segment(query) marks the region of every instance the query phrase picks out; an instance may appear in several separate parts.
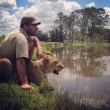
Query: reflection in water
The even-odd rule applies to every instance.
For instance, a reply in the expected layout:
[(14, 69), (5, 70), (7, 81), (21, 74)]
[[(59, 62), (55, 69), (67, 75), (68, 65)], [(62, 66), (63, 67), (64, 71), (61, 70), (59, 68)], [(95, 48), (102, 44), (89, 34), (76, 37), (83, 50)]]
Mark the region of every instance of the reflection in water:
[(65, 47), (67, 48), (54, 49), (53, 52), (55, 52), (60, 60), (65, 65), (65, 69), (62, 70), (58, 76), (52, 74), (48, 76), (48, 78), (49, 80), (56, 89), (56, 91), (63, 95), (67, 94), (66, 95), (71, 98), (76, 102), (94, 106), (95, 107), (100, 107), (104, 105), (105, 106), (110, 106), (110, 85), (109, 87), (110, 81), (110, 53), (109, 49), (110, 47)]

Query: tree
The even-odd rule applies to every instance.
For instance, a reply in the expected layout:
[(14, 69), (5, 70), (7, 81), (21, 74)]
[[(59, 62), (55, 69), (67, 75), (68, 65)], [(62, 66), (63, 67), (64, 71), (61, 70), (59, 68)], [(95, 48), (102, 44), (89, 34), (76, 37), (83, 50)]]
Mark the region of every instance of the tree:
[(40, 41), (48, 41), (48, 34), (47, 33), (43, 33), (40, 29), (37, 33), (37, 37), (38, 37)]
[[(98, 33), (99, 31), (100, 30), (106, 26), (107, 21), (108, 23), (109, 15), (106, 14), (104, 9), (103, 8), (99, 8), (91, 7), (92, 8), (87, 8), (79, 10), (74, 10), (76, 11), (71, 12), (70, 16), (69, 14), (68, 16), (63, 14), (64, 13), (59, 13), (57, 14), (57, 18), (54, 23), (54, 28), (51, 32), (51, 36), (50, 34), (52, 41), (64, 42), (63, 41), (69, 42), (73, 42), (76, 39), (79, 39), (77, 40), (81, 39), (82, 43), (85, 41), (87, 41), (89, 39), (92, 43), (96, 40), (99, 40), (99, 36), (101, 41), (101, 39), (104, 39), (104, 37)], [(81, 33), (81, 34), (80, 38), (78, 35), (78, 38), (76, 37), (76, 33), (79, 33), (77, 32)], [(105, 36), (104, 32), (103, 35)]]
[(88, 18), (86, 19), (88, 24), (87, 23), (88, 30), (88, 34), (90, 38), (90, 40), (93, 44), (94, 38), (95, 40), (94, 35), (96, 30), (101, 27), (105, 26), (106, 22), (108, 22), (108, 18), (109, 16), (105, 14), (105, 10), (102, 8), (98, 8), (98, 9), (94, 7), (90, 7), (92, 8), (85, 8), (83, 11), (83, 18), (86, 17), (84, 18)]
[(82, 39), (81, 37), (82, 44), (86, 39), (88, 31), (88, 19), (87, 15), (84, 10), (85, 9), (80, 9), (82, 10), (76, 10), (77, 16), (77, 22), (79, 23), (77, 23), (80, 31), (82, 35)]
[(54, 22), (55, 26), (54, 27), (54, 35), (56, 36), (53, 36), (57, 38), (56, 41), (63, 42), (64, 40), (64, 17), (63, 13), (58, 13), (57, 16), (57, 18)]

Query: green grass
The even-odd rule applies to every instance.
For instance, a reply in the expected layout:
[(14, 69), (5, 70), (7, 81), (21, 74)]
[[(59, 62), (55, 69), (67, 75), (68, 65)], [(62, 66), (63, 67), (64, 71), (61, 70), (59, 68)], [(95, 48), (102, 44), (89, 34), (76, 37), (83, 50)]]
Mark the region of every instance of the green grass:
[(51, 49), (49, 49), (47, 48), (48, 42), (40, 42), (42, 49), (44, 53), (51, 53)]
[[(63, 47), (63, 43), (55, 42), (43, 42), (41, 41), (40, 43), (44, 54), (51, 54), (52, 52), (51, 53), (52, 48), (56, 48)], [(33, 56), (33, 59), (37, 59), (36, 58), (37, 49), (35, 48)]]
[(44, 81), (45, 82), (43, 86), (38, 86), (32, 83), (31, 85), (34, 87), (34, 90), (22, 90), (19, 85), (12, 83), (4, 83), (0, 84), (0, 110), (54, 110), (55, 105), (56, 101), (55, 102), (56, 98), (55, 94), (53, 94), (51, 90), (52, 90), (52, 89), (48, 82)]
[[(42, 49), (44, 54), (48, 54), (47, 53), (51, 54), (51, 50), (46, 48), (48, 47), (45, 45), (47, 45), (46, 42), (40, 42)], [(33, 59), (34, 61), (37, 57), (37, 49), (36, 48), (34, 50)]]

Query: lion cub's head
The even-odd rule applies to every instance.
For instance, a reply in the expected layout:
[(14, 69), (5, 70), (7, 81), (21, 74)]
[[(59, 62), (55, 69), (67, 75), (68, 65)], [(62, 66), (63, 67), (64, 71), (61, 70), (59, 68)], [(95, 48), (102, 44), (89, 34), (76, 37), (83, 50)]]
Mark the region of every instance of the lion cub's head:
[(52, 73), (56, 74), (59, 74), (59, 71), (63, 69), (64, 68), (63, 64), (59, 62), (55, 54), (53, 55), (45, 55), (44, 58), (44, 65), (43, 63), (44, 67), (43, 67), (47, 72), (48, 73), (54, 72)]
[(57, 58), (56, 55), (44, 55), (44, 58), (34, 61), (30, 62), (28, 66), (28, 77), (30, 80), (31, 81), (39, 85), (43, 84), (42, 83), (42, 78), (47, 76), (46, 75), (46, 74), (54, 72), (52, 73), (57, 74), (59, 74), (59, 71), (63, 69), (64, 68), (63, 64), (60, 63)]

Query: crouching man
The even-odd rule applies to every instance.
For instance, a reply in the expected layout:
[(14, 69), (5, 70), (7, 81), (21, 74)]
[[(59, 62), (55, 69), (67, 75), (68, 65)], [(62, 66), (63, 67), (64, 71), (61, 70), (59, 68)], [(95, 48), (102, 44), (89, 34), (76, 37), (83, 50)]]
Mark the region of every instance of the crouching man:
[(26, 89), (32, 89), (33, 87), (29, 85), (27, 75), (26, 67), (26, 63), (31, 61), (32, 59), (33, 52), (35, 47), (37, 48), (37, 53), (38, 59), (42, 58), (43, 56), (43, 54), (39, 40), (36, 36), (36, 33), (38, 29), (38, 25), (42, 24), (39, 22), (37, 22), (36, 18), (31, 16), (26, 16), (21, 19), (20, 28), (13, 31), (7, 36), (5, 38), (1, 44), (0, 47), (0, 58), (6, 58), (10, 60), (8, 61), (15, 62), (16, 64), (17, 72), (21, 82), (21, 88)]

